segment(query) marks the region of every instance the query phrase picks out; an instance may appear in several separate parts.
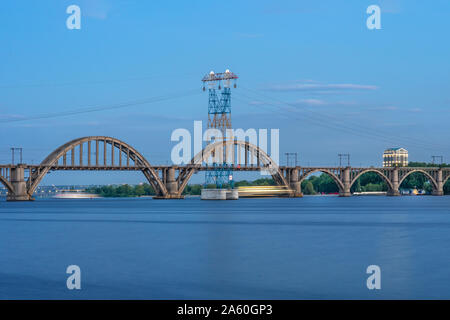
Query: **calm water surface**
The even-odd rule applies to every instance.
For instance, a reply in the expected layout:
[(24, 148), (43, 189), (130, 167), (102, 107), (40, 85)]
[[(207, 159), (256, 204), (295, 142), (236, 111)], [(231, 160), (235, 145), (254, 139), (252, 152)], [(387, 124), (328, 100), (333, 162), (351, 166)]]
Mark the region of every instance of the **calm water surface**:
[[(423, 197), (306, 197), (299, 199), (246, 199), (218, 202), (195, 199), (176, 200), (127, 199), (65, 200), (40, 200), (24, 203), (0, 202), (0, 299), (80, 299), (309, 299), (450, 298), (450, 197)], [(66, 267), (73, 264), (80, 266), (82, 274), (82, 291), (66, 289)], [(366, 286), (366, 267), (372, 264), (380, 265), (382, 274), (381, 290), (369, 291)]]

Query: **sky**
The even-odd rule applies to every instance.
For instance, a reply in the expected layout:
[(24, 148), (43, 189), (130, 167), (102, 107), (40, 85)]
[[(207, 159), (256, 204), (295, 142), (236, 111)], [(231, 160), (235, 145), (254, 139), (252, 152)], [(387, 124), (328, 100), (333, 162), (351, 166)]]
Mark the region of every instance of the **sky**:
[[(280, 129), (280, 163), (285, 162), (284, 152), (297, 152), (299, 165), (332, 166), (338, 163), (338, 153), (350, 153), (353, 166), (381, 166), (383, 150), (390, 147), (405, 147), (411, 161), (431, 161), (431, 155), (442, 155), (450, 163), (449, 137), (450, 101), (450, 40), (450, 2), (446, 0), (425, 1), (398, 0), (222, 1), (55, 0), (29, 1), (3, 1), (0, 7), (0, 163), (11, 163), (10, 147), (23, 147), (24, 162), (37, 164), (59, 146), (75, 138), (94, 135), (111, 136), (127, 142), (138, 150), (153, 164), (169, 164), (171, 151), (176, 143), (169, 139), (176, 128), (193, 129), (193, 120), (207, 120), (207, 94), (202, 91), (201, 78), (210, 71), (222, 72), (229, 69), (238, 75), (237, 88), (232, 91), (232, 122), (234, 128)], [(136, 183), (145, 180), (140, 173), (77, 173), (57, 172), (47, 176), (42, 184), (100, 183)], [(81, 10), (81, 30), (68, 30), (66, 8), (77, 4)], [(377, 4), (381, 9), (381, 29), (368, 30), (366, 8)]]

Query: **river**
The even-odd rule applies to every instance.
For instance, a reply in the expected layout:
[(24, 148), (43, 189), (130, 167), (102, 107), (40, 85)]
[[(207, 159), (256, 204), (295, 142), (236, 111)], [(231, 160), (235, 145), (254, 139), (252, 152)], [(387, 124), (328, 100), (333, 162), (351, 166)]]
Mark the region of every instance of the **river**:
[[(342, 198), (330, 196), (307, 196), (299, 199), (241, 199), (237, 201), (201, 201), (197, 197), (183, 200), (123, 199), (63, 200), (51, 199), (28, 202), (0, 202), (0, 299), (363, 299), (450, 299), (450, 197), (415, 196), (393, 197), (374, 196)], [(77, 264), (81, 270), (81, 290), (68, 290), (66, 286), (66, 267)], [(381, 270), (381, 290), (368, 290), (366, 267), (377, 264)]]

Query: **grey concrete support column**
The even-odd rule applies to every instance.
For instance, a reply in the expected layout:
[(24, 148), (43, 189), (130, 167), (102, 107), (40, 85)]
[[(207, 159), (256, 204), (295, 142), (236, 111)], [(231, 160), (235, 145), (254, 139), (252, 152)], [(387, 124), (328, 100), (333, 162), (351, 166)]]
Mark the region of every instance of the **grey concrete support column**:
[(351, 168), (350, 167), (346, 167), (343, 171), (342, 177), (344, 188), (343, 190), (340, 190), (340, 192), (339, 196), (343, 197), (347, 197), (351, 196), (350, 187), (351, 187), (350, 172)]
[(290, 181), (289, 179), (290, 187), (293, 191), (294, 189), (294, 197), (299, 197), (303, 196), (302, 192), (301, 191), (301, 185), (298, 178), (298, 169), (292, 169), (290, 173)]
[(178, 194), (179, 190), (178, 182), (176, 181), (175, 176), (175, 172), (176, 168), (171, 167), (169, 168), (162, 169), (162, 181), (166, 188), (168, 192), (168, 194), (167, 195), (157, 194), (157, 195), (152, 198), (154, 199), (182, 199), (185, 197), (183, 196)]
[(437, 183), (437, 189), (433, 189), (432, 194), (437, 196), (441, 196), (444, 195), (443, 186), (443, 178), (442, 169), (439, 169), (439, 170), (436, 174), (435, 178)]
[(177, 195), (178, 193), (178, 185), (176, 180), (175, 179), (175, 169), (172, 167), (167, 170), (166, 183), (166, 187), (170, 195)]
[(399, 178), (398, 169), (396, 168), (394, 168), (392, 172), (391, 170), (391, 177), (390, 177), (392, 185), (392, 189), (388, 190), (387, 196), (398, 196), (400, 195), (399, 188)]
[(33, 199), (28, 195), (27, 190), (26, 183), (24, 177), (24, 172), (25, 170), (23, 166), (18, 165), (17, 167), (11, 168), (10, 177), (10, 181), (12, 185), (13, 189), (13, 193), (8, 192), (7, 201), (29, 201)]

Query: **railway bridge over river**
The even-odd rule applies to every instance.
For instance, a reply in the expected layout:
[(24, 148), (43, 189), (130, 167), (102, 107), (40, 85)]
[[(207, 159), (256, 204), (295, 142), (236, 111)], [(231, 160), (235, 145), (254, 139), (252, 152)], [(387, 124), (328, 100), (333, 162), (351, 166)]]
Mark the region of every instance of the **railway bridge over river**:
[(362, 167), (323, 167), (279, 166), (263, 150), (248, 142), (235, 140), (218, 142), (208, 145), (187, 164), (183, 165), (153, 165), (140, 153), (130, 145), (113, 137), (99, 136), (90, 136), (73, 140), (57, 148), (44, 159), (40, 164), (32, 165), (22, 163), (18, 164), (0, 164), (0, 182), (7, 188), (7, 201), (32, 201), (34, 192), (47, 173), (51, 171), (67, 171), (71, 170), (96, 171), (141, 171), (155, 191), (155, 198), (162, 199), (180, 199), (189, 180), (195, 172), (218, 169), (207, 164), (225, 162), (231, 165), (234, 171), (264, 171), (272, 176), (276, 183), (289, 189), (294, 198), (302, 195), (301, 184), (309, 175), (319, 172), (328, 174), (338, 186), (340, 196), (346, 197), (351, 196), (351, 188), (360, 176), (368, 172), (374, 172), (383, 179), (388, 187), (388, 196), (400, 196), (399, 187), (406, 177), (415, 172), (419, 172), (427, 177), (432, 186), (432, 195), (443, 196), (443, 186), (450, 177), (450, 168), (428, 167), (423, 168), (415, 167), (394, 167), (390, 168)]

